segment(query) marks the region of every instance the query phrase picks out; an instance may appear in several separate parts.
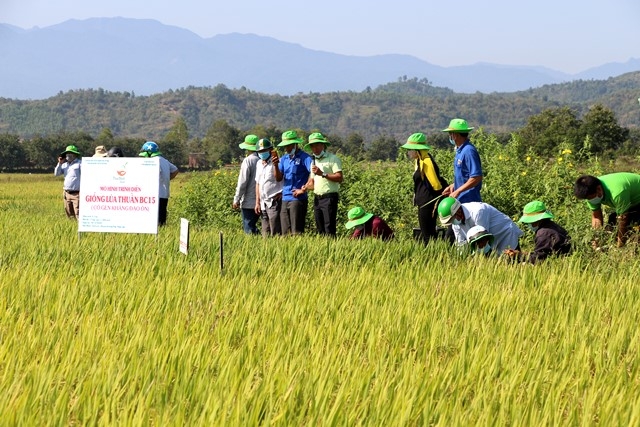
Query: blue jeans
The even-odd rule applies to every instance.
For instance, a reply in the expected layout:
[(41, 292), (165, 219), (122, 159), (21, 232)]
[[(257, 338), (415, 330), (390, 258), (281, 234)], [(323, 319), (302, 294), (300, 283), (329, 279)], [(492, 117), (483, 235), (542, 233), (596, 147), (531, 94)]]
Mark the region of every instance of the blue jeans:
[(246, 234), (259, 234), (260, 232), (257, 227), (257, 222), (260, 217), (255, 213), (254, 209), (246, 208), (242, 208), (241, 213), (243, 225), (243, 229)]

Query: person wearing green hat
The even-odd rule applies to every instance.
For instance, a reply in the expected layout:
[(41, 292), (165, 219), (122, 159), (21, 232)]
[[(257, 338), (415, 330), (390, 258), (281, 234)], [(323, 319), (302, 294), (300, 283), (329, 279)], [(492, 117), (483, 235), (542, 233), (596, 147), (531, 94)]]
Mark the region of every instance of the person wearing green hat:
[(507, 255), (520, 261), (527, 261), (533, 264), (544, 260), (553, 255), (566, 255), (572, 252), (572, 246), (570, 237), (567, 231), (562, 227), (553, 221), (554, 216), (546, 207), (542, 201), (535, 200), (525, 205), (519, 222), (526, 224), (535, 235), (534, 239), (535, 245), (533, 251), (527, 255), (513, 250), (506, 251)]
[(63, 196), (65, 211), (68, 218), (77, 220), (79, 216), (79, 199), (81, 172), (81, 164), (80, 153), (78, 149), (75, 145), (68, 145), (63, 152), (58, 155), (58, 162), (54, 169), (54, 176), (64, 175), (63, 190)]
[(422, 242), (426, 244), (429, 240), (437, 235), (437, 228), (436, 202), (448, 184), (446, 180), (441, 176), (439, 168), (433, 158), (427, 150), (431, 150), (431, 146), (427, 145), (427, 141), (426, 136), (422, 133), (414, 133), (408, 137), (407, 141), (401, 148), (407, 150), (408, 157), (416, 162), (413, 176), (414, 186), (414, 196), (413, 201), (415, 206), (418, 206), (418, 219), (420, 230), (420, 238)]
[(244, 138), (244, 142), (240, 143), (239, 147), (246, 151), (246, 155), (242, 162), (235, 192), (232, 204), (232, 209), (240, 209), (244, 233), (249, 234), (260, 234), (257, 224), (260, 217), (255, 211), (256, 200), (255, 181), (256, 164), (258, 163), (259, 158), (256, 151), (256, 147), (259, 137), (250, 133)]
[(454, 182), (443, 191), (443, 194), (458, 199), (461, 203), (482, 201), (480, 192), (482, 185), (483, 173), (480, 158), (476, 148), (470, 141), (468, 136), (473, 127), (469, 127), (467, 121), (459, 118), (451, 119), (449, 126), (441, 131), (449, 133), (449, 142), (455, 146), (455, 154), (453, 167), (454, 173)]
[(455, 237), (455, 240), (458, 245), (464, 245), (468, 243), (467, 237), (471, 229), (475, 226), (481, 226), (494, 237), (494, 248), (496, 254), (501, 254), (508, 249), (512, 249), (519, 250), (519, 238), (523, 233), (521, 229), (505, 214), (487, 203), (477, 202), (460, 203), (457, 199), (450, 197), (446, 197), (440, 201), (437, 208), (440, 222), (444, 226), (450, 225)]
[(308, 209), (308, 194), (301, 189), (308, 181), (313, 160), (311, 156), (299, 148), (299, 144), (304, 143), (295, 130), (287, 130), (282, 135), (282, 141), (277, 145), (284, 148), (286, 154), (281, 157), (277, 168), (274, 169), (277, 181), (284, 181), (282, 201), (282, 208), (280, 214), (281, 227), (283, 235), (291, 234), (296, 235), (304, 233), (306, 217)]
[(176, 166), (163, 156), (159, 149), (158, 144), (153, 141), (146, 141), (142, 146), (140, 150), (139, 157), (145, 157), (158, 158), (159, 162), (158, 212), (158, 225), (162, 226), (166, 225), (168, 213), (168, 203), (170, 195), (170, 181), (174, 179), (179, 173), (178, 167)]
[(394, 232), (384, 220), (378, 216), (371, 213), (367, 213), (361, 206), (357, 206), (348, 211), (348, 221), (345, 228), (349, 229), (356, 228), (350, 238), (351, 239), (360, 239), (369, 236), (382, 239), (384, 241), (391, 240), (394, 236)]
[(326, 137), (320, 132), (316, 132), (309, 135), (306, 147), (310, 147), (314, 158), (311, 168), (311, 173), (307, 182), (301, 189), (302, 191), (314, 190), (314, 215), (317, 232), (322, 235), (336, 236), (337, 231), (336, 227), (340, 184), (343, 180), (342, 166), (341, 161), (337, 156), (327, 151), (326, 148), (330, 144)]
[(282, 204), (282, 197), (283, 185), (282, 181), (277, 181), (275, 175), (279, 158), (272, 153), (273, 149), (273, 145), (269, 139), (263, 138), (258, 141), (256, 149), (259, 159), (256, 165), (256, 197), (255, 212), (261, 216), (262, 236), (267, 237), (281, 234), (281, 226), (280, 215)]

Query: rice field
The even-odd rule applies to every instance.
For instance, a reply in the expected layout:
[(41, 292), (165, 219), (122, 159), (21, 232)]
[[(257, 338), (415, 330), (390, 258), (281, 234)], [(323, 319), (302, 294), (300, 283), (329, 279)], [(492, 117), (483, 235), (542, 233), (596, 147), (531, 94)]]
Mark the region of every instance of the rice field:
[[(425, 248), (402, 238), (395, 242), (333, 240), (312, 236), (269, 239), (242, 235), (238, 230), (192, 229), (190, 255), (178, 252), (179, 224), (169, 204), (170, 222), (156, 235), (77, 233), (76, 223), (66, 219), (61, 202), (61, 181), (51, 176), (1, 174), (0, 185), (0, 425), (185, 425), (193, 426), (330, 425), (420, 426), (425, 425), (640, 425), (640, 265), (633, 249), (553, 260), (541, 266), (511, 265), (495, 260), (464, 258), (440, 241)], [(219, 232), (224, 231), (224, 270), (220, 269)], [(179, 182), (172, 186), (172, 196), (180, 191)]]

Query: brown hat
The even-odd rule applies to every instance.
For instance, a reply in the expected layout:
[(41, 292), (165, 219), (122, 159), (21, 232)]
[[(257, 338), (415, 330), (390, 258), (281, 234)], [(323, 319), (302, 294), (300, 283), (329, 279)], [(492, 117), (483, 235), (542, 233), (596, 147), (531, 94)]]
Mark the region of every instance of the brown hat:
[(101, 145), (95, 148), (95, 152), (93, 156), (94, 157), (107, 157), (108, 155), (107, 150), (106, 152), (105, 146)]

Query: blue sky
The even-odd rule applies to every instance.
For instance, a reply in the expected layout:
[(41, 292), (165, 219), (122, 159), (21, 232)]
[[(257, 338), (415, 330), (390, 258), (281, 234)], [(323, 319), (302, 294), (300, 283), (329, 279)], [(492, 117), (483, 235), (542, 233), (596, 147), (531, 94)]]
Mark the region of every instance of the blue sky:
[(453, 2), (422, 0), (369, 1), (329, 0), (310, 2), (295, 0), (225, 0), (0, 0), (0, 22), (28, 29), (35, 26), (44, 27), (72, 19), (84, 19), (92, 17), (116, 17), (155, 19), (163, 23), (188, 29), (203, 37), (232, 33), (250, 33), (299, 44), (307, 48), (342, 54), (364, 56), (395, 53), (412, 55), (433, 64), (444, 66), (466, 65), (482, 62), (509, 65), (542, 66), (569, 73), (575, 73), (609, 62), (625, 62), (631, 58), (640, 58), (640, 0), (540, 0), (524, 2), (501, 0), (460, 0)]

